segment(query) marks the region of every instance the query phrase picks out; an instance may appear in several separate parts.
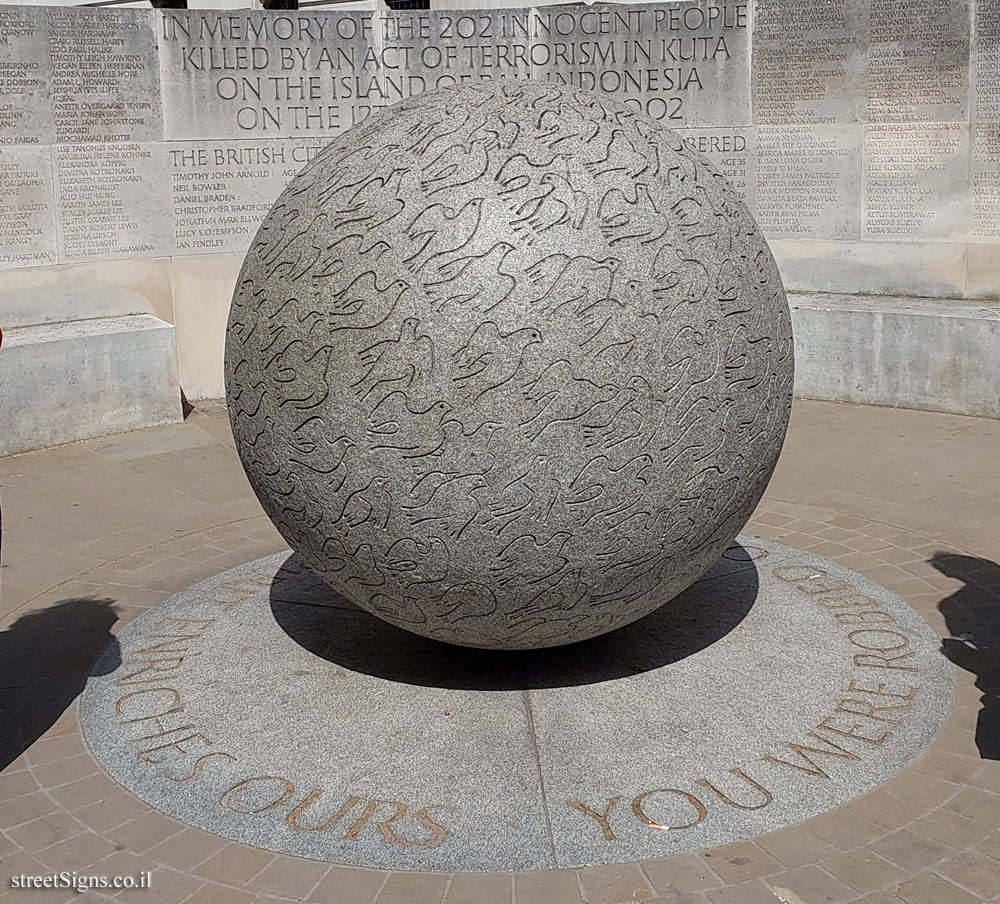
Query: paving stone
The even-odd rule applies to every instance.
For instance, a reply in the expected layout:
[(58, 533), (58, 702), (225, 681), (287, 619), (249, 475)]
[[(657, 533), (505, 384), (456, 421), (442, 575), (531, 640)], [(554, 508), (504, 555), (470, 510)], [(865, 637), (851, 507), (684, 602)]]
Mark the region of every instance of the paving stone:
[(950, 882), (936, 875), (924, 875), (903, 883), (899, 887), (896, 892), (900, 900), (907, 904), (980, 904), (982, 899), (969, 893)]
[(930, 808), (922, 803), (904, 799), (884, 790), (880, 790), (848, 805), (848, 809), (871, 822), (888, 829), (907, 824), (925, 814)]
[(835, 853), (836, 849), (816, 835), (801, 827), (795, 827), (759, 837), (754, 841), (789, 870), (825, 859)]
[(305, 898), (327, 871), (328, 864), (286, 856), (278, 856), (247, 882), (248, 888), (267, 893), (272, 893), (297, 900)]
[(97, 774), (78, 780), (51, 790), (49, 794), (66, 809), (75, 810), (91, 804), (104, 801), (116, 796), (121, 793), (121, 787), (101, 774)]
[(116, 897), (125, 904), (180, 904), (206, 883), (200, 879), (175, 870), (158, 869), (151, 873), (149, 889), (125, 890)]
[(225, 840), (189, 826), (176, 835), (154, 846), (144, 853), (154, 862), (166, 864), (180, 870), (188, 870), (210, 858), (228, 844)]
[(900, 881), (906, 877), (906, 872), (899, 866), (869, 851), (858, 850), (833, 857), (823, 863), (822, 867), (851, 887), (863, 892), (887, 886), (892, 883)]
[(116, 843), (120, 843), (129, 850), (137, 853), (146, 851), (150, 848), (182, 832), (186, 828), (174, 820), (154, 811), (148, 811), (136, 818), (108, 832), (107, 836)]
[(922, 805), (930, 809), (937, 806), (956, 794), (961, 786), (911, 769), (891, 781), (887, 788), (893, 795)]
[(88, 870), (96, 875), (110, 877), (131, 877), (143, 881), (140, 877), (147, 872), (152, 872), (151, 867), (147, 860), (143, 859), (128, 851), (114, 850), (109, 855), (91, 865)]
[(441, 904), (447, 885), (447, 876), (433, 873), (415, 873), (393, 872), (389, 877), (376, 898), (376, 904)]
[(10, 828), (38, 818), (56, 810), (56, 806), (48, 796), (40, 792), (34, 792), (4, 802), (4, 806), (0, 809), (0, 829)]
[(1000, 793), (1000, 762), (996, 761), (991, 761), (984, 764), (982, 768), (969, 779), (970, 784), (990, 791), (996, 793)]
[(515, 875), (515, 904), (579, 904), (583, 901), (575, 873), (569, 870), (545, 871)]
[(1000, 861), (1000, 832), (993, 832), (977, 846), (977, 849), (983, 852), (997, 860)]
[(834, 847), (841, 849), (853, 848), (864, 844), (885, 833), (883, 828), (845, 808), (842, 808), (809, 821), (807, 825), (808, 830)]
[(872, 843), (871, 848), (874, 852), (908, 870), (914, 871), (933, 866), (939, 861), (954, 855), (954, 850), (933, 839), (908, 829), (902, 829)]
[(197, 867), (193, 873), (209, 880), (235, 885), (244, 885), (274, 859), (274, 854), (236, 843), (230, 843), (211, 856)]
[(658, 895), (665, 896), (682, 892), (698, 892), (717, 887), (723, 884), (721, 879), (708, 865), (705, 859), (699, 855), (687, 854), (668, 858), (643, 862), (642, 869)]
[(36, 767), (86, 753), (82, 740), (77, 732), (39, 740), (30, 748), (30, 759), (33, 767)]
[(886, 891), (880, 891), (864, 895), (863, 897), (856, 899), (855, 904), (903, 904), (902, 900), (896, 894)]
[(150, 808), (147, 804), (127, 793), (121, 793), (106, 800), (91, 804), (73, 811), (74, 816), (90, 828), (98, 832), (105, 832), (149, 812)]
[(85, 832), (49, 847), (37, 855), (39, 860), (55, 870), (80, 870), (91, 865), (110, 854), (114, 849), (113, 845), (102, 837), (90, 832)]
[(983, 898), (988, 898), (1000, 891), (1000, 861), (977, 851), (968, 851), (954, 856), (946, 863), (937, 867), (936, 871), (949, 880)]
[(69, 838), (84, 831), (84, 827), (76, 819), (65, 813), (56, 811), (40, 818), (8, 830), (9, 836), (28, 852), (35, 852)]
[(249, 904), (255, 898), (253, 894), (230, 887), (209, 883), (202, 886), (187, 899), (183, 904)]
[(513, 892), (513, 877), (505, 874), (495, 875), (482, 875), (460, 874), (452, 877), (445, 898), (445, 904), (511, 904)]
[(34, 774), (37, 780), (45, 787), (51, 789), (97, 774), (101, 769), (88, 753), (83, 753), (47, 764), (34, 767)]
[(967, 788), (948, 801), (946, 808), (960, 814), (980, 821), (995, 828), (1000, 827), (1000, 794), (978, 789)]
[(720, 889), (706, 891), (705, 894), (712, 904), (781, 904), (780, 899), (763, 884), (761, 880), (757, 879)]
[(7, 834), (0, 832), (0, 861), (19, 850), (20, 846), (16, 844), (9, 838)]
[(38, 790), (38, 783), (27, 770), (0, 775), (0, 800), (10, 800)]
[[(0, 768), (0, 776), (5, 776), (28, 772), (28, 764), (27, 759), (22, 753)], [(0, 759), (0, 763), (4, 762)]]
[(390, 875), (384, 871), (349, 867), (333, 866), (309, 896), (308, 900), (317, 904), (372, 904)]
[(840, 904), (854, 899), (857, 894), (856, 890), (848, 886), (817, 866), (804, 866), (794, 870), (778, 874), (768, 878), (765, 883), (776, 897), (788, 899), (788, 890), (798, 896), (802, 901), (819, 904)]
[(913, 823), (910, 827), (913, 831), (960, 850), (973, 846), (991, 832), (990, 827), (976, 820), (948, 809), (937, 809)]
[(702, 854), (709, 866), (727, 883), (742, 882), (753, 878), (772, 874), (782, 871), (782, 864), (755, 843), (747, 842), (717, 847)]
[(648, 901), (656, 895), (639, 866), (628, 864), (619, 865), (584, 868), (577, 871), (577, 876), (583, 899), (588, 904), (609, 904), (613, 902)]

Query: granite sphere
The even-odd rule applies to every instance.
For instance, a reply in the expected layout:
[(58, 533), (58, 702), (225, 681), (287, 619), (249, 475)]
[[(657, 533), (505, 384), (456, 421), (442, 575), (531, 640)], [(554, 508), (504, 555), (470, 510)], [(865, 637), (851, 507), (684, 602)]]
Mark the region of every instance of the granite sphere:
[(537, 648), (588, 639), (650, 614), (702, 575), (731, 543), (759, 500), (778, 459), (791, 404), (793, 357), (788, 305), (772, 255), (745, 203), (719, 172), (675, 133), (609, 96), (551, 84), (522, 82), (436, 91), (403, 101), (337, 137), (287, 186), (260, 227), (238, 279), (226, 335), (226, 390), (237, 449), (253, 488), (279, 532), (308, 565), (345, 598), (395, 625), (442, 641), (487, 648)]

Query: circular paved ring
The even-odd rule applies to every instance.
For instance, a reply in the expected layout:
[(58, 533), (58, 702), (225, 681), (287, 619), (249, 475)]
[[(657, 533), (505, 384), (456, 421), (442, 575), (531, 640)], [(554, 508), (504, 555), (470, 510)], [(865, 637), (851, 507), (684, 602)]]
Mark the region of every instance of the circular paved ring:
[(701, 849), (780, 829), (846, 803), (887, 781), (923, 749), (949, 710), (953, 681), (933, 630), (902, 600), (865, 578), (818, 556), (743, 536), (718, 564), (669, 606), (611, 635), (555, 651), (508, 653), (459, 650), (392, 627), (337, 596), (285, 554), (264, 558), (197, 584), (135, 620), (97, 663), (80, 702), (83, 732), (96, 758), (120, 783), (159, 810), (190, 824), (246, 844), (319, 860), (405, 870), (512, 871), (626, 862)]

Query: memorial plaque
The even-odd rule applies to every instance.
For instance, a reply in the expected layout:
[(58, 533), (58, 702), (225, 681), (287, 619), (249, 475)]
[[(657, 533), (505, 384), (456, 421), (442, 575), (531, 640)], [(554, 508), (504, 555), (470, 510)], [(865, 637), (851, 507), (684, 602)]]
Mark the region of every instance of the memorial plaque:
[(369, 13), (283, 13), (243, 10), (222, 14), (207, 10), (163, 13), (159, 23), (159, 41), (163, 81), (165, 128), (168, 139), (332, 136), (349, 127), (355, 119), (353, 111), (362, 106), (386, 106), (387, 91), (383, 78), (385, 62), (394, 55), (382, 53), (372, 31), (381, 21)]
[(865, 214), (864, 237), (869, 239), (928, 238), (963, 239), (969, 232), (968, 154), (969, 125), (961, 123), (903, 123), (899, 124), (872, 124), (866, 127), (865, 146)]
[(751, 211), (755, 210), (757, 182), (757, 145), (756, 130), (749, 127), (710, 129), (681, 129), (677, 130), (687, 145), (705, 156), (720, 170), (730, 184), (741, 194)]
[[(995, 132), (985, 124), (1000, 123), (1000, 0), (691, 0), (667, 3), (397, 11), (154, 10), (0, 6), (0, 149), (51, 148), (49, 167), (36, 165), (46, 156), (4, 157), (11, 179), (6, 205), (25, 206), (26, 219), (8, 209), (8, 232), (18, 241), (44, 222), (36, 263), (50, 263), (55, 235), (60, 261), (154, 253), (241, 251), (276, 190), (302, 162), (296, 157), (401, 99), (435, 88), (481, 81), (539, 79), (606, 92), (677, 130), (722, 169), (775, 238), (990, 240), (997, 237)], [(114, 156), (140, 144), (152, 157), (120, 159), (132, 171), (120, 185), (90, 175), (119, 168)], [(5, 244), (0, 267), (31, 264), (16, 245)], [(834, 123), (884, 125), (886, 130), (824, 132)], [(924, 123), (960, 124), (972, 120), (980, 129), (896, 128)], [(868, 187), (858, 188), (858, 145), (865, 147)], [(89, 163), (66, 148), (82, 144), (99, 145)], [(138, 185), (171, 185), (161, 198), (153, 187), (140, 201)], [(85, 212), (93, 193), (96, 228), (87, 228)], [(69, 205), (63, 214), (52, 195)]]
[[(384, 42), (383, 56), (404, 67), (404, 71), (387, 71), (384, 79), (387, 96), (383, 105), (429, 90), (483, 81), (522, 81), (532, 77), (532, 54), (536, 51), (531, 39), (533, 23), (529, 9), (478, 9), (466, 11), (415, 12), (391, 14), (382, 19), (381, 31)], [(358, 109), (356, 116), (366, 116), (366, 109)]]
[(166, 191), (166, 148), (161, 144), (119, 143), (64, 145), (56, 149), (56, 177), (59, 212), (60, 260), (65, 261), (111, 258), (146, 257), (169, 253), (168, 195)]
[(1000, 237), (1000, 122), (981, 122), (972, 124), (971, 171), (972, 224), (971, 233), (972, 237), (993, 238)]
[(173, 224), (173, 252), (184, 255), (217, 252), (245, 252), (260, 223), (283, 188), (302, 167), (325, 146), (323, 141), (287, 140), (172, 142), (168, 148), (171, 177)]
[(49, 150), (30, 148), (0, 148), (0, 269), (53, 264), (57, 262), (55, 234), (54, 201)]
[(159, 30), (168, 138), (274, 137), (336, 134), (378, 109), (425, 90), (484, 80), (536, 78), (585, 87), (616, 95), (671, 126), (749, 124), (749, 18), (746, 0), (726, 0), (722, 4), (698, 3), (565, 9), (442, 11), (373, 16), (368, 13), (300, 13), (295, 16), (244, 11), (223, 15), (202, 11), (164, 14)]
[(671, 127), (696, 127), (749, 125), (751, 121), (749, 80), (750, 60), (750, 12), (747, 0), (724, 0), (718, 3), (697, 0), (693, 2), (655, 5), (612, 5), (574, 8), (544, 7), (533, 9), (532, 78), (601, 91), (610, 94)]
[(979, 120), (1000, 120), (1000, 0), (977, 0), (975, 7), (975, 28), (973, 42), (972, 65), (971, 118)]
[(0, 146), (50, 144), (54, 139), (54, 124), (48, 98), (47, 44), (42, 9), (10, 6), (0, 6)]
[(858, 239), (861, 233), (861, 201), (863, 125), (795, 125), (789, 126), (759, 126), (757, 152), (757, 219), (766, 235), (777, 238)]
[(152, 11), (130, 9), (114, 11), (74, 8), (50, 8), (46, 12), (51, 98), (57, 142), (66, 144), (92, 141), (105, 143), (159, 140), (162, 136), (158, 58)]
[(859, 122), (865, 119), (867, 90), (867, 25), (870, 0), (757, 0), (754, 13), (753, 49), (754, 120), (758, 125), (812, 123)]
[(869, 75), (868, 120), (874, 122), (951, 121), (968, 119), (968, 81), (970, 12), (968, 0), (924, 0), (920, 3), (895, 0), (870, 0)]

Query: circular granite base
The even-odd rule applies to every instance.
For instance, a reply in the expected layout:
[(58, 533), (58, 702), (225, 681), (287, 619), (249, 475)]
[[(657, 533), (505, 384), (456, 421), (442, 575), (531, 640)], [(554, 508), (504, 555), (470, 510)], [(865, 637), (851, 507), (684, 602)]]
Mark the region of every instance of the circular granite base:
[(80, 703), (84, 733), (94, 755), (121, 784), (161, 811), (192, 825), (249, 845), (320, 860), (403, 870), (514, 871), (635, 861), (705, 848), (779, 829), (848, 802), (885, 782), (921, 751), (949, 710), (953, 681), (933, 630), (902, 600), (863, 577), (816, 556), (763, 540), (742, 537), (704, 578), (661, 610), (610, 635), (568, 647), (520, 653), (482, 652), (437, 643), (394, 628), (346, 602), (285, 554), (262, 559), (192, 587), (134, 621), (96, 665)]

